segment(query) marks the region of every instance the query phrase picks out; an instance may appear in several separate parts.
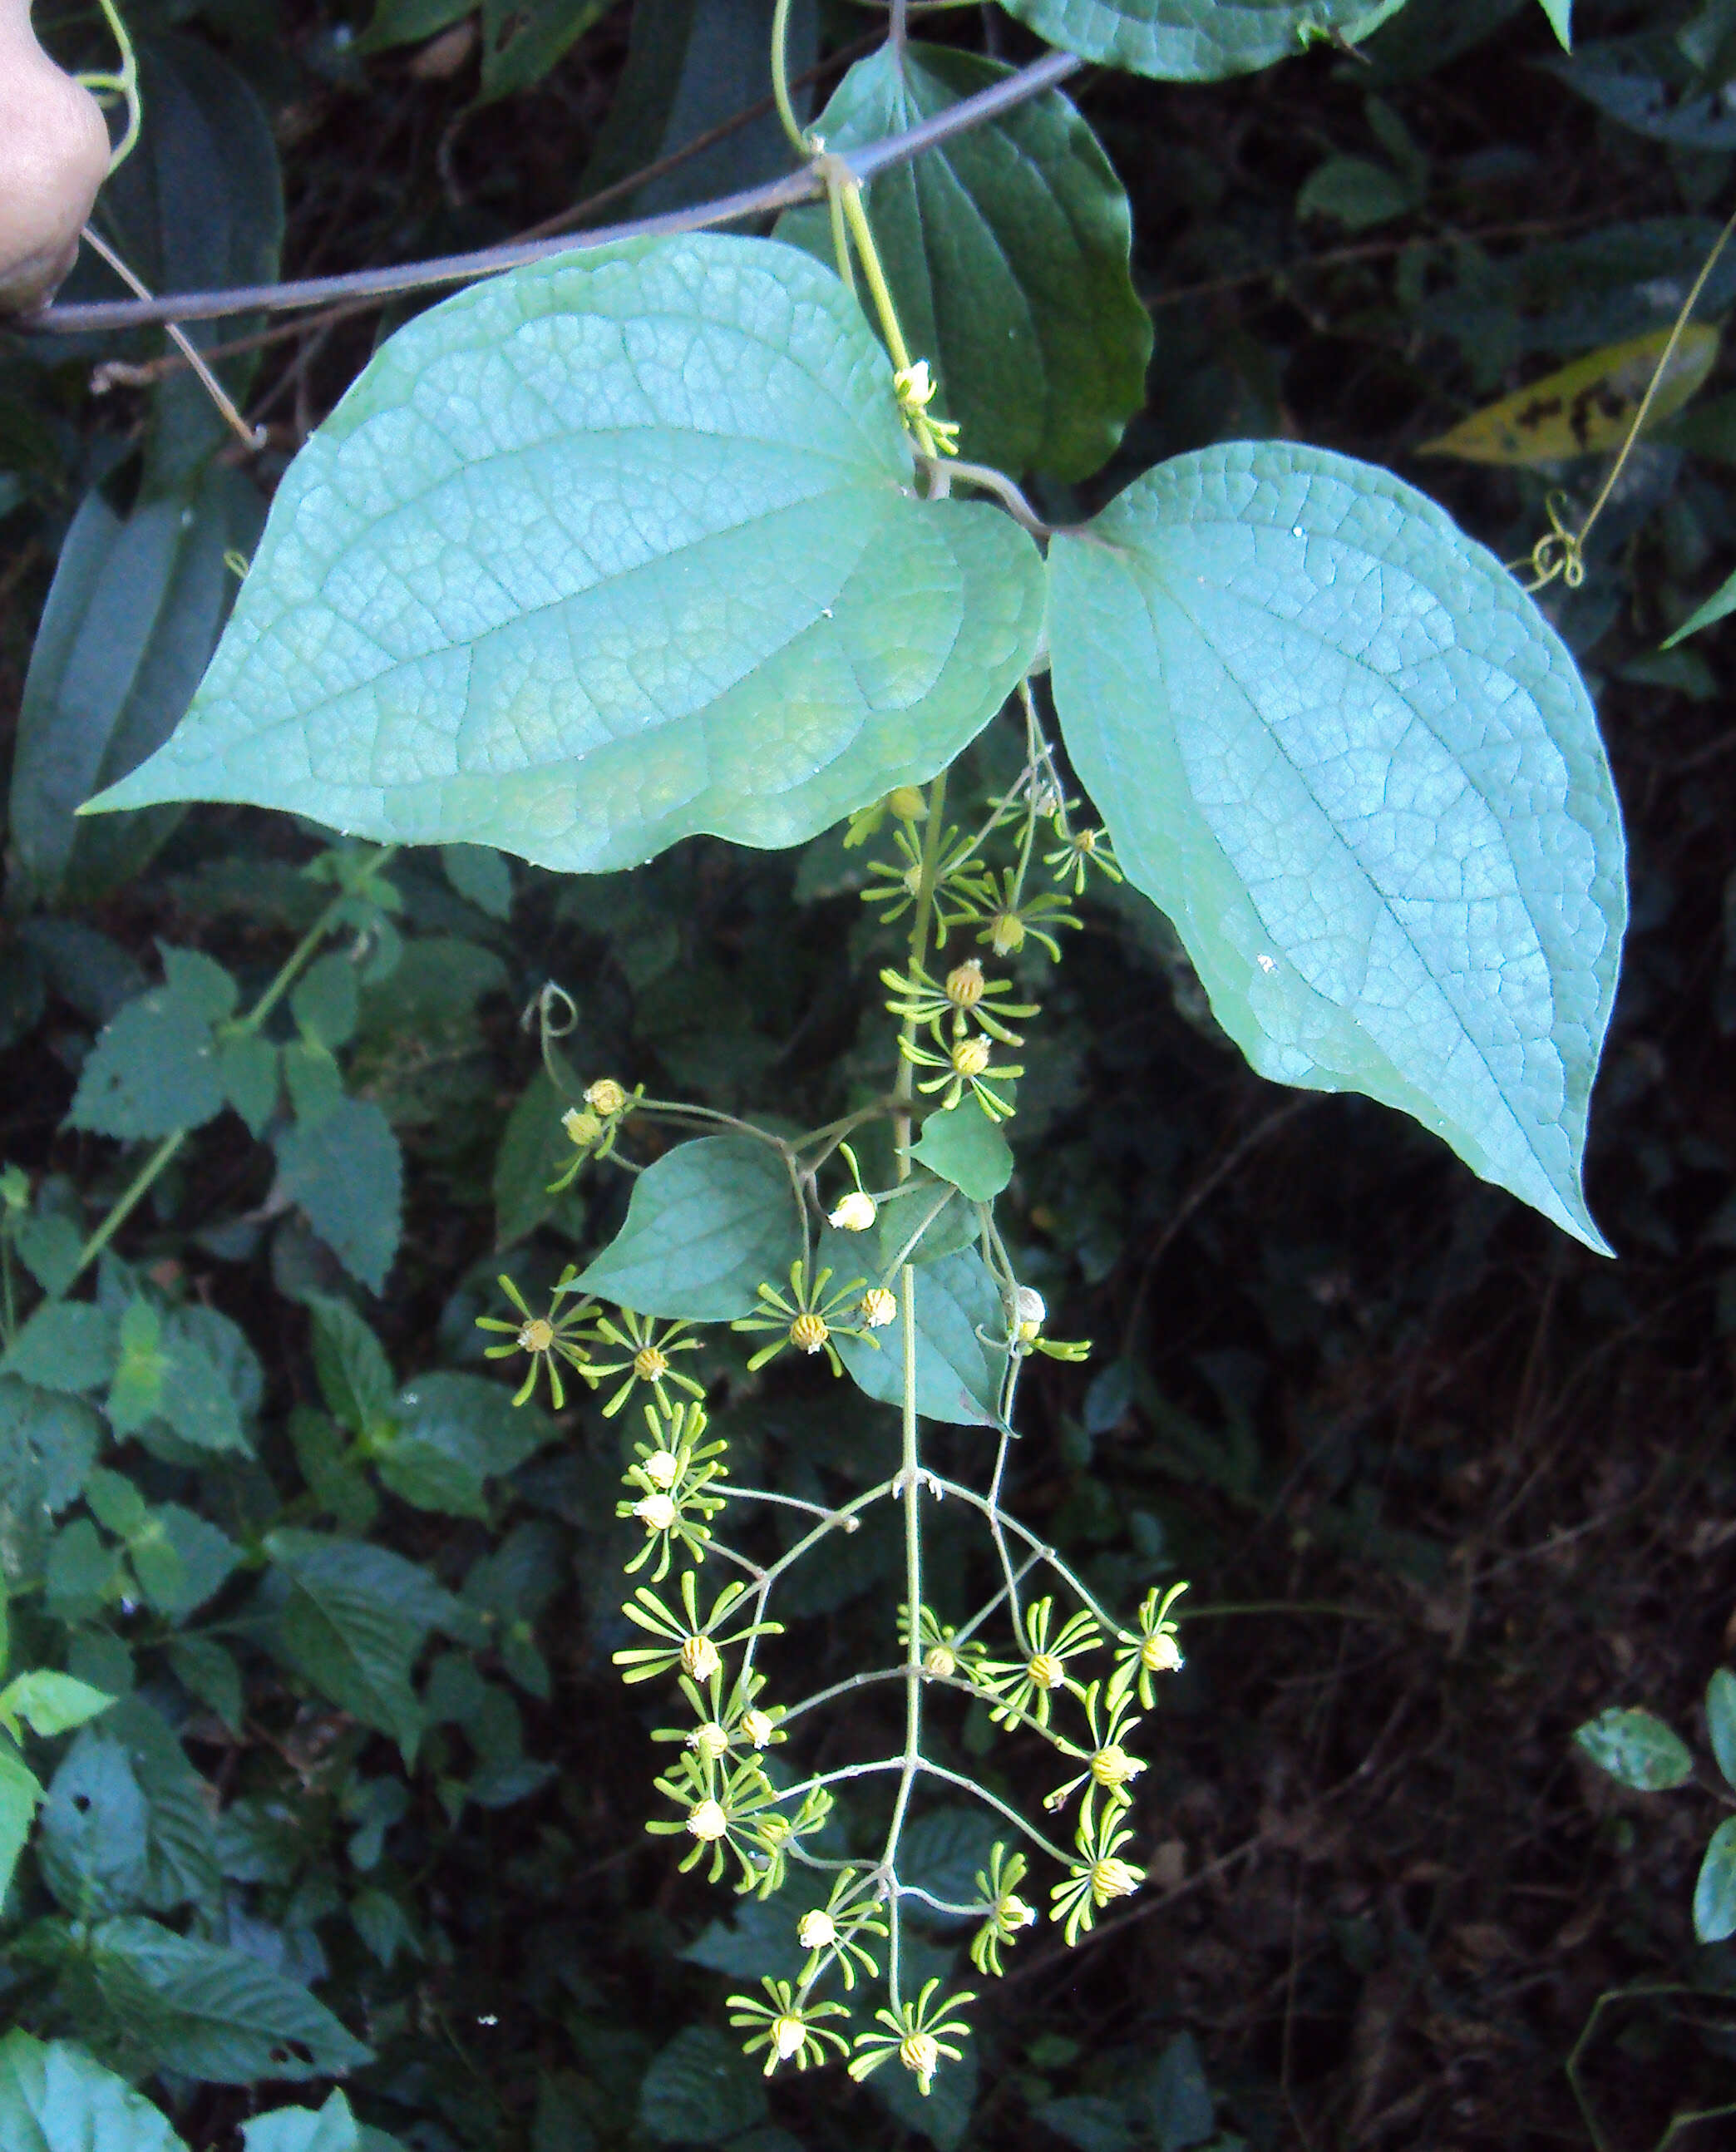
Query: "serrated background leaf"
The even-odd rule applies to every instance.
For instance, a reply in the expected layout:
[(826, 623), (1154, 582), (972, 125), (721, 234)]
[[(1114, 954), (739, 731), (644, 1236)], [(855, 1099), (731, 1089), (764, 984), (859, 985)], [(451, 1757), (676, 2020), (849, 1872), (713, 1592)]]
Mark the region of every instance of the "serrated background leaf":
[(213, 1119), (226, 1103), (221, 1063), (213, 1031), (214, 1016), (195, 985), (174, 977), (125, 1005), (102, 1032), (84, 1066), (66, 1125), (122, 1139), (159, 1138)]
[(1358, 1090), (1411, 1114), (1478, 1171), (1605, 1253), (1579, 1187), (1587, 1104), (1613, 996), (1627, 901), (1619, 809), (1591, 708), (1567, 651), (1492, 555), (1464, 537), (1432, 502), (1383, 471), (1310, 448), (1240, 443), (1180, 458), (1139, 480), (1083, 532), (1058, 535), (1050, 557), (1053, 688), (1070, 758), (1104, 813), (1129, 876), (1175, 924), (1221, 1023), (1262, 1074), (1312, 1089)]
[(125, 1918), (104, 1922), (91, 1935), (89, 1970), (98, 1992), (125, 2034), (149, 2053), (157, 2066), (220, 2083), (245, 2084), (258, 2080), (294, 2081), (340, 2073), (371, 2059), (370, 2052), (302, 1986), (242, 1952), (180, 1936), (147, 1919)]
[(644, 2079), (640, 2095), (639, 2119), (652, 2138), (663, 2144), (718, 2144), (766, 2118), (767, 2104), (758, 2072), (722, 2034), (709, 2026), (688, 2026), (656, 2055)]
[[(1053, 90), (875, 180), (865, 193), (876, 241), (910, 350), (928, 359), (938, 378), (936, 414), (961, 422), (960, 454), (1017, 475), (1034, 469), (1069, 481), (1090, 475), (1114, 453), (1127, 421), (1142, 405), (1152, 339), (1150, 317), (1129, 281), (1130, 216), (1125, 195), (1092, 130), (1063, 94)], [(912, 42), (901, 57), (891, 43), (854, 65), (815, 124), (831, 152), (844, 153), (903, 131), (1006, 77), (1010, 69), (967, 52)], [(827, 263), (834, 259), (830, 216), (822, 207), (788, 211), (777, 231)]]
[(1161, 79), (1197, 80), (1221, 79), (1266, 66), (1304, 50), (1304, 32), (1338, 32), (1349, 42), (1367, 35), (1404, 6), (1404, 0), (1001, 0), (1003, 7), (1052, 44), (1134, 73)]
[(787, 1292), (790, 1264), (802, 1253), (801, 1221), (789, 1170), (779, 1152), (768, 1142), (731, 1134), (683, 1143), (652, 1165), (635, 1180), (626, 1221), (615, 1239), (582, 1272), (576, 1283), (584, 1291), (641, 1313), (702, 1321), (727, 1321), (754, 1312), (757, 1287), (762, 1281)]
[(1039, 568), (1032, 544), (998, 510), (918, 498), (883, 356), (836, 277), (777, 242), (709, 236), (627, 246), (495, 278), (425, 312), (389, 341), (292, 468), (206, 683), (171, 742), (100, 802), (105, 809), (186, 798), (249, 799), (396, 841), (484, 842), (571, 871), (630, 865), (699, 830), (763, 846), (798, 843), (893, 785), (928, 779), (992, 716), (1033, 653), (1042, 621)]
[(299, 1122), (277, 1139), (278, 1193), (302, 1209), (312, 1227), (356, 1281), (376, 1294), (383, 1289), (401, 1236), (403, 1165), (398, 1142), (382, 1109), (372, 1101), (343, 1098), (313, 1128)]

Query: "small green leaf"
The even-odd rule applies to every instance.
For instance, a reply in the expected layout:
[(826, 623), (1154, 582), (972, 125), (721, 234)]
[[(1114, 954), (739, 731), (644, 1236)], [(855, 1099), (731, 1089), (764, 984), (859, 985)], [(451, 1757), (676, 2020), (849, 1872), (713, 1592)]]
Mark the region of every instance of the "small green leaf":
[(1572, 48), (1571, 23), (1572, 0), (1540, 0), (1541, 4), (1564, 51), (1571, 53)]
[[(946, 1256), (916, 1269), (916, 1404), (919, 1414), (934, 1421), (965, 1425), (996, 1425), (1003, 1361), (977, 1335), (979, 1326), (992, 1336), (1005, 1331), (1000, 1296), (978, 1253), (972, 1249)], [(867, 1395), (889, 1405), (901, 1405), (903, 1393), (902, 1308), (893, 1323), (872, 1334), (878, 1342), (841, 1337), (835, 1342), (847, 1371)], [(818, 1261), (835, 1265), (835, 1282), (855, 1276), (845, 1237), (829, 1231), (822, 1238)]]
[(944, 1180), (951, 1181), (972, 1203), (992, 1201), (1008, 1185), (1013, 1171), (1013, 1156), (1000, 1129), (971, 1098), (954, 1108), (931, 1114), (923, 1124), (921, 1138), (911, 1153)]
[(1383, 471), (1291, 443), (1242, 443), (1180, 457), (1140, 479), (1086, 528), (1056, 535), (1050, 555), (1053, 692), (1070, 757), (1106, 817), (1128, 876), (1174, 922), (1222, 1023), (1261, 1073), (1307, 1088), (1358, 1090), (1413, 1114), (1474, 1169), (1605, 1253), (1579, 1185), (1587, 1104), (1612, 999), (1627, 905), (1619, 808), (1591, 708), (1567, 651), (1496, 558), (1462, 535), (1434, 503)]
[(0, 1372), (15, 1375), (42, 1389), (77, 1393), (100, 1388), (110, 1380), (116, 1364), (118, 1340), (116, 1320), (108, 1311), (88, 1302), (45, 1302), (33, 1312), (0, 1363)]
[[(77, 1498), (103, 1439), (102, 1424), (93, 1409), (75, 1397), (56, 1393), (6, 1375), (0, 1375), (0, 1515), (6, 1533), (16, 1538), (23, 1527), (23, 1512), (58, 1514)], [(23, 1505), (16, 1514), (8, 1516), (8, 1505)]]
[(485, 104), (536, 85), (555, 67), (576, 38), (614, 4), (614, 0), (482, 0), (482, 71), (478, 104)]
[(1736, 1789), (1736, 1677), (1728, 1668), (1719, 1667), (1712, 1675), (1705, 1697), (1708, 1735), (1714, 1758), (1728, 1784)]
[(1033, 657), (1043, 621), (1040, 564), (1028, 535), (985, 504), (920, 497), (884, 354), (837, 277), (790, 246), (712, 235), (637, 242), (507, 272), (424, 312), (393, 337), (295, 461), (205, 683), (170, 743), (100, 801), (105, 810), (190, 797), (251, 800), (394, 842), (487, 843), (569, 872), (629, 865), (700, 830), (764, 847), (799, 843), (896, 784), (926, 781), (989, 721)]
[[(3, 1905), (20, 1854), (28, 1841), (38, 1807), (44, 1796), (40, 1783), (10, 1746), (0, 1746), (0, 1909)], [(0, 2048), (0, 2122), (5, 2117), (4, 2049)]]
[(287, 2108), (272, 2110), (241, 2125), (244, 2152), (360, 2152), (361, 2140), (354, 2119), (343, 2091), (334, 2089), (321, 2109)]
[(280, 1058), (278, 1047), (253, 1033), (224, 1040), (219, 1048), (220, 1078), (226, 1099), (256, 1138), (261, 1135), (277, 1107), (280, 1088)]
[(186, 2147), (160, 2111), (142, 2095), (72, 2042), (41, 2043), (16, 2028), (0, 2040), (0, 2141), (9, 2152), (186, 2152)]
[(573, 1160), (573, 1146), (561, 1124), (561, 1115), (579, 1093), (575, 1084), (564, 1096), (545, 1068), (536, 1068), (507, 1117), (495, 1163), (493, 1180), (497, 1248), (505, 1249), (525, 1239), (564, 1200), (549, 1193), (549, 1186)]
[(162, 1408), (164, 1379), (170, 1362), (162, 1345), (162, 1322), (156, 1307), (142, 1296), (135, 1296), (120, 1318), (119, 1356), (104, 1408), (114, 1434), (123, 1440), (158, 1414)]
[(1334, 155), (1315, 169), (1297, 194), (1296, 210), (1297, 217), (1325, 216), (1354, 231), (1369, 229), (1408, 213), (1418, 206), (1418, 190), (1389, 166), (1366, 158)]
[(376, 1294), (383, 1290), (400, 1240), (402, 1209), (402, 1156), (398, 1140), (379, 1105), (345, 1098), (314, 1129), (298, 1123), (277, 1139), (278, 1195), (300, 1205), (313, 1229), (356, 1281)]
[(385, 1549), (280, 1527), (267, 1536), (265, 1550), (288, 1591), (280, 1606), (273, 1634), (277, 1647), (321, 1693), (370, 1726), (396, 1738), (409, 1763), (419, 1740), (424, 1716), (410, 1686), (410, 1672), (429, 1632), (436, 1627), (460, 1637), (471, 1633), (472, 1617), (420, 1568)]
[(38, 902), (52, 901), (64, 889), (85, 901), (139, 871), (173, 828), (179, 813), (155, 812), (129, 830), (75, 821), (75, 809), (94, 789), (119, 778), (162, 744), (186, 706), (212, 652), (237, 586), (222, 556), (230, 548), (251, 552), (264, 520), (265, 505), (256, 486), (240, 470), (214, 464), (168, 495), (141, 498), (124, 518), (116, 514), (99, 487), (84, 496), (68, 530), (37, 637), (19, 708), (9, 811), (20, 887)]
[(129, 1909), (141, 1903), (149, 1881), (148, 1806), (124, 1744), (94, 1725), (80, 1732), (53, 1776), (42, 1810), (38, 1858), (43, 1881), (69, 1914), (81, 1920)]
[(148, 1919), (126, 1918), (104, 1921), (91, 1934), (89, 1965), (98, 1992), (114, 2019), (150, 2056), (155, 2067), (221, 2083), (248, 2084), (258, 2079), (290, 2081), (338, 2074), (372, 2059), (371, 2055), (307, 1989), (241, 1952), (182, 1936)]
[(655, 2056), (641, 2086), (638, 2119), (642, 2128), (660, 2144), (716, 2145), (767, 2119), (767, 2106), (759, 2074), (723, 2035), (709, 2026), (689, 2026)]
[(504, 921), (510, 918), (513, 900), (513, 883), (510, 866), (504, 855), (490, 847), (454, 844), (441, 848), (442, 869), (454, 890), (490, 917)]
[(1335, 33), (1351, 43), (1368, 34), (1403, 5), (1404, 0), (1002, 0), (1006, 9), (1049, 43), (1091, 59), (1153, 78), (1184, 80), (1216, 79), (1267, 67)]
[(1736, 609), (1736, 571), (1733, 571), (1715, 593), (1702, 602), (1665, 641), (1661, 647), (1670, 649), (1704, 628), (1723, 619)]
[(1736, 1818), (1727, 1819), (1716, 1828), (1708, 1845), (1696, 1881), (1693, 1907), (1695, 1933), (1699, 1941), (1708, 1944), (1723, 1941), (1736, 1933)]
[(215, 1119), (226, 1103), (220, 1057), (212, 1027), (229, 1013), (221, 993), (213, 997), (209, 972), (227, 982), (229, 1007), (233, 1007), (234, 983), (228, 975), (192, 952), (164, 950), (166, 982), (127, 1003), (102, 1032), (84, 1064), (66, 1125), (119, 1139), (160, 1138)]
[(183, 1621), (217, 1593), (242, 1562), (242, 1551), (213, 1524), (180, 1505), (165, 1501), (155, 1505), (137, 1532), (129, 1536), (128, 1556), (140, 1587), (154, 1611), (170, 1621)]
[(787, 1289), (790, 1265), (802, 1252), (801, 1221), (789, 1167), (774, 1145), (755, 1138), (732, 1134), (681, 1143), (635, 1180), (626, 1221), (616, 1238), (576, 1280), (581, 1290), (644, 1314), (716, 1322), (748, 1315), (756, 1308), (756, 1287), (763, 1282)]
[(79, 1726), (109, 1708), (116, 1699), (69, 1675), (49, 1669), (37, 1669), (18, 1675), (0, 1691), (0, 1719), (13, 1728), (22, 1718), (38, 1737), (49, 1738)]
[(1645, 1710), (1610, 1708), (1576, 1730), (1575, 1743), (1602, 1769), (1627, 1786), (1643, 1791), (1667, 1790), (1684, 1784), (1693, 1776), (1693, 1755), (1668, 1725)]
[(207, 1706), (231, 1733), (240, 1733), (245, 1716), (245, 1702), (239, 1667), (231, 1652), (216, 1640), (201, 1637), (185, 1637), (172, 1641), (168, 1647), (169, 1661), (175, 1676), (190, 1695)]
[[(1060, 91), (1050, 91), (879, 177), (866, 190), (876, 240), (909, 348), (937, 370), (936, 414), (961, 423), (960, 454), (1015, 475), (1035, 469), (1070, 481), (1090, 475), (1114, 452), (1128, 420), (1143, 404), (1152, 327), (1128, 274), (1131, 221), (1126, 196), (1093, 131)], [(900, 51), (890, 43), (852, 67), (815, 125), (831, 151), (842, 154), (906, 130), (1004, 79), (1012, 69), (967, 52), (913, 41)], [(822, 207), (787, 212), (778, 232), (828, 263), (834, 258), (830, 217)]]
[(321, 1393), (332, 1417), (351, 1434), (359, 1435), (390, 1421), (398, 1383), (383, 1348), (370, 1327), (348, 1302), (322, 1296), (311, 1298), (312, 1357)]
[(398, 1398), (395, 1422), (369, 1448), (382, 1482), (400, 1498), (419, 1508), (453, 1515), (489, 1516), (485, 1484), (492, 1477), (514, 1470), (554, 1435), (552, 1424), (532, 1407), (515, 1409), (500, 1383), (458, 1373), (437, 1373), (419, 1378)]
[(347, 1043), (355, 1032), (358, 1016), (359, 997), (356, 966), (347, 953), (331, 952), (314, 962), (297, 984), (291, 996), (292, 1014), (305, 1038), (332, 1053)]

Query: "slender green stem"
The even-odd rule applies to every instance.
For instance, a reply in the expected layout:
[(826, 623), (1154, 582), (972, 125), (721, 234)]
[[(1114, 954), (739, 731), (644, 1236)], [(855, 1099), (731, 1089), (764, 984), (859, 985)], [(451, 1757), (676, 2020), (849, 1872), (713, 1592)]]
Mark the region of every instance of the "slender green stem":
[(789, 88), (787, 45), (790, 0), (776, 0), (770, 34), (770, 69), (774, 100), (785, 134), (796, 155), (805, 159), (810, 154), (810, 144), (794, 110)]
[(1015, 1518), (1003, 1511), (994, 1511), (987, 1498), (962, 1484), (930, 1473), (931, 1482), (944, 1495), (955, 1496), (986, 1515), (997, 1515), (1005, 1526), (1033, 1550), (1112, 1637), (1122, 1634), (1122, 1624), (1107, 1611), (1056, 1551)]

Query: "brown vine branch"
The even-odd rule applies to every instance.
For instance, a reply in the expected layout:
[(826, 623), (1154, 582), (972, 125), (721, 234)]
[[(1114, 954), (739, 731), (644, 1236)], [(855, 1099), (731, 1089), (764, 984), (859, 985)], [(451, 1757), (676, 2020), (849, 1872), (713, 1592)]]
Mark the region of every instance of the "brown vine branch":
[[(667, 236), (725, 225), (771, 213), (823, 195), (825, 182), (810, 167), (776, 180), (689, 208), (562, 237), (510, 245), (389, 268), (249, 287), (165, 296), (153, 300), (52, 306), (22, 326), (33, 333), (81, 334), (263, 311), (281, 312), (470, 281), (561, 254), (589, 251), (628, 238)], [(1086, 64), (1074, 54), (1054, 52), (902, 134), (837, 159), (860, 185), (1059, 85)]]

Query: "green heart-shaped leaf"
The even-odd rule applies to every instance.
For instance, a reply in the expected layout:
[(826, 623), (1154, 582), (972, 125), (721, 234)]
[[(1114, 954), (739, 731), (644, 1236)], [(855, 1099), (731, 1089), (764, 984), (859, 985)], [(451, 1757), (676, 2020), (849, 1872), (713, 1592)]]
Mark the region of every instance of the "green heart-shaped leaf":
[(393, 337), (292, 467), (206, 680), (174, 737), (94, 805), (115, 809), (185, 799), (251, 801), (384, 840), (490, 845), (564, 870), (624, 867), (700, 830), (766, 847), (800, 842), (892, 786), (931, 778), (993, 714), (1032, 658), (1042, 624), (1041, 569), (1031, 541), (995, 509), (919, 496), (885, 360), (851, 296), (805, 254), (772, 241), (704, 236), (629, 244), (510, 272), (427, 312)]
[(1358, 1090), (1414, 1114), (1478, 1171), (1605, 1253), (1579, 1187), (1588, 1099), (1614, 992), (1626, 904), (1620, 813), (1590, 701), (1566, 648), (1510, 576), (1424, 496), (1381, 470), (1292, 443), (1231, 444), (1178, 459), (1139, 480), (1084, 530), (1056, 537), (1049, 560), (1054, 694), (1069, 754), (1105, 815), (1129, 876), (1174, 921), (1221, 1022), (1262, 1074), (1311, 1089)]

